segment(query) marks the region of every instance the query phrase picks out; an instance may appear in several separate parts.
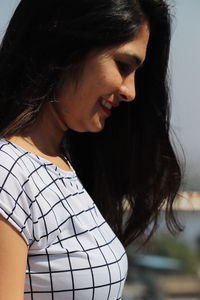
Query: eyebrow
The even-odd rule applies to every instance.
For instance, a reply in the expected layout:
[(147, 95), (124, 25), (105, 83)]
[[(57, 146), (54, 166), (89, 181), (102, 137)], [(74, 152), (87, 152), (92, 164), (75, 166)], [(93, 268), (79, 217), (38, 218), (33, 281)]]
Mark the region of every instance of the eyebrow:
[(130, 61), (131, 61), (131, 65), (132, 64), (136, 67), (138, 67), (136, 68), (142, 67), (143, 63), (142, 59), (137, 55), (136, 54), (122, 53), (121, 52), (120, 56), (125, 58)]

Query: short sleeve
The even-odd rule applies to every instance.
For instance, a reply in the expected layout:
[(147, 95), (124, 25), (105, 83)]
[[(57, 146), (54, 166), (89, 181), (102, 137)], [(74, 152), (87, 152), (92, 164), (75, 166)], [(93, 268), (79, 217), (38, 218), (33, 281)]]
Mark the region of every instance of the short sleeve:
[(27, 244), (29, 246), (33, 239), (33, 225), (30, 208), (30, 200), (28, 195), (27, 195), (25, 187), (28, 180), (24, 174), (22, 168), (18, 167), (15, 162), (2, 164), (2, 158), (0, 161), (0, 214), (16, 228), (23, 237)]

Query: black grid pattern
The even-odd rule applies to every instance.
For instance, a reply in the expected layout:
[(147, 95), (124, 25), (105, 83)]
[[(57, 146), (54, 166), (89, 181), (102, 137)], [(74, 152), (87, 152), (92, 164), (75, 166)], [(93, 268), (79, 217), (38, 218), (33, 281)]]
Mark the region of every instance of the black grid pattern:
[(27, 152), (23, 149), (0, 138), (0, 213), (19, 230), (29, 247), (26, 275), (24, 300), (120, 300), (127, 272), (127, 259), (125, 251), (120, 242), (103, 218), (95, 204), (82, 186), (74, 171), (68, 172), (60, 169), (43, 158)]

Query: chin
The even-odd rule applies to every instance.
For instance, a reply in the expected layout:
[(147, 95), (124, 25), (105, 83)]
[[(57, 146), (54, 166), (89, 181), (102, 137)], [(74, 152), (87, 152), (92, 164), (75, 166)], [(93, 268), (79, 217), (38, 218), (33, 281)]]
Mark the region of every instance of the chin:
[(78, 125), (70, 126), (70, 129), (74, 130), (74, 131), (82, 133), (86, 132), (97, 133), (103, 130), (105, 125), (105, 120), (103, 119), (102, 119), (98, 120), (98, 121), (85, 124), (80, 124), (77, 126)]
[(105, 121), (101, 122), (99, 122), (99, 123), (92, 126), (90, 127), (92, 128), (88, 128), (87, 132), (96, 133), (97, 133), (103, 130), (105, 125)]
[(85, 132), (96, 133), (101, 132), (104, 128), (104, 126), (100, 126), (102, 127), (90, 128), (85, 129), (87, 128), (84, 129), (82, 128), (83, 129), (78, 128), (74, 129), (76, 128), (70, 128), (73, 130), (80, 133), (85, 133), (83, 132), (87, 133)]

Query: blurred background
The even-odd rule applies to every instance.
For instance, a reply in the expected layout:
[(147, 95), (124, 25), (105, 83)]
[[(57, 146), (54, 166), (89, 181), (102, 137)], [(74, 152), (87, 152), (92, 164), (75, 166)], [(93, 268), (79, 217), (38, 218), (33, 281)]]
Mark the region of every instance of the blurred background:
[[(134, 243), (128, 247), (129, 267), (129, 272), (124, 292), (124, 300), (195, 300), (200, 299), (200, 139), (199, 135), (200, 127), (200, 14), (200, 0), (168, 0), (171, 7), (173, 18), (172, 43), (170, 57), (170, 68), (172, 93), (171, 94), (172, 109), (171, 122), (171, 139), (178, 154), (180, 162), (185, 165), (184, 180), (181, 190), (182, 196), (177, 199), (175, 209), (176, 213), (184, 228), (183, 232), (176, 236), (171, 236), (167, 231), (164, 220), (164, 210), (161, 215), (160, 220), (160, 225), (153, 239), (144, 247), (138, 249), (137, 243)], [(8, 24), (10, 18), (20, 0), (0, 0), (0, 40), (1, 40)]]
[(182, 232), (175, 236), (170, 235), (165, 225), (164, 218), (164, 210), (160, 217), (160, 225), (152, 240), (144, 247), (138, 249), (136, 242), (128, 247), (129, 267), (129, 271), (126, 285), (124, 293), (124, 300), (195, 300), (200, 299), (200, 189), (200, 104), (200, 0), (169, 0), (173, 17), (172, 43), (170, 57), (170, 68), (172, 93), (171, 94), (172, 109), (171, 124), (172, 129), (171, 138), (179, 156), (179, 159), (185, 167), (184, 172), (184, 181), (181, 190), (181, 197), (177, 198), (175, 207), (175, 211), (177, 216), (184, 228)]

